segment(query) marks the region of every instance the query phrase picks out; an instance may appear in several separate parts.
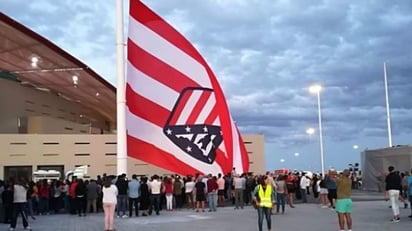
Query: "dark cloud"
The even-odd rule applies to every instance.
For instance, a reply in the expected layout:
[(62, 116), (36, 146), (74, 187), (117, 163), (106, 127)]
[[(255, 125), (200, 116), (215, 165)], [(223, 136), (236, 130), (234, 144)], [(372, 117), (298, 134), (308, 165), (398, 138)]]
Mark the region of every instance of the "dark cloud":
[[(239, 1), (196, 1), (178, 0), (160, 1), (148, 0), (144, 2), (178, 29), (197, 47), (215, 72), (225, 92), (232, 115), (243, 133), (264, 133), (268, 142), (280, 147), (297, 146), (312, 143), (305, 132), (306, 127), (317, 127), (317, 109), (316, 96), (309, 93), (307, 88), (314, 83), (321, 83), (324, 88), (321, 94), (324, 136), (334, 142), (343, 142), (376, 140), (386, 136), (386, 117), (383, 74), (383, 62), (387, 62), (388, 71), (393, 134), (399, 135), (411, 133), (412, 103), (411, 99), (412, 89), (411, 72), (412, 48), (409, 44), (412, 39), (412, 1), (371, 0), (365, 1), (279, 1), (261, 0)], [(115, 10), (114, 2), (88, 1), (59, 1), (52, 4), (48, 1), (33, 1), (28, 4), (22, 0), (4, 3), (4, 11), (58, 44), (93, 67), (98, 72), (114, 83), (115, 79), (115, 53), (114, 40)]]

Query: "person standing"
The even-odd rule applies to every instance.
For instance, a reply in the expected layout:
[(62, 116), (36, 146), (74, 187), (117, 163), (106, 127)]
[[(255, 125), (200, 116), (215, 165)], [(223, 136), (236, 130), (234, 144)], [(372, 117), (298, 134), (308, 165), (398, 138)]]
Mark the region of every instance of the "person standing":
[(183, 188), (183, 184), (179, 176), (177, 174), (176, 176), (173, 185), (173, 194), (175, 201), (175, 208), (177, 209), (181, 209), (182, 207), (182, 200)]
[(126, 174), (121, 174), (123, 175), (119, 175), (117, 180), (116, 182), (116, 186), (118, 190), (118, 201), (117, 216), (118, 218), (122, 217), (123, 218), (127, 218), (126, 211), (127, 192), (128, 188), (128, 183), (126, 180)]
[(351, 191), (352, 181), (349, 177), (351, 172), (347, 169), (345, 169), (340, 177), (335, 177), (331, 179), (336, 182), (337, 195), (336, 206), (336, 211), (338, 215), (338, 219), (339, 225), (341, 231), (345, 230), (345, 219), (348, 231), (352, 231), (352, 216), (351, 218), (352, 208)]
[(193, 194), (195, 183), (190, 176), (189, 178), (188, 176), (188, 181), (185, 183), (185, 187), (186, 201), (188, 204), (188, 208), (190, 208), (195, 209), (194, 192)]
[(197, 179), (197, 181), (194, 187), (194, 189), (196, 197), (196, 212), (199, 212), (200, 207), (202, 208), (202, 212), (205, 212), (205, 205), (206, 197), (205, 195), (207, 191), (206, 186), (206, 184), (202, 181), (203, 177), (204, 176), (199, 175)]
[(87, 190), (86, 186), (83, 180), (82, 179), (78, 179), (77, 181), (78, 183), (75, 190), (76, 200), (76, 204), (78, 216), (86, 216), (87, 198), (86, 196)]
[(399, 222), (400, 220), (400, 214), (398, 201), (402, 187), (401, 183), (401, 179), (400, 175), (394, 172), (394, 168), (393, 166), (389, 166), (388, 168), (389, 174), (385, 177), (386, 187), (385, 200), (390, 200), (393, 213), (393, 217), (392, 222)]
[(302, 198), (303, 203), (307, 203), (307, 195), (306, 197), (307, 190), (308, 180), (304, 172), (302, 172), (302, 175), (300, 181), (300, 190)]
[(135, 213), (136, 217), (139, 216), (139, 208), (138, 203), (139, 205), (140, 189), (140, 183), (137, 178), (137, 175), (133, 173), (131, 181), (128, 183), (128, 187), (129, 207), (129, 217), (132, 217), (133, 210), (133, 206), (135, 209)]
[(153, 205), (157, 216), (158, 214), (159, 216), (160, 207), (161, 191), (163, 187), (162, 183), (163, 182), (159, 181), (159, 177), (158, 175), (154, 175), (152, 180), (149, 185), (150, 192), (151, 194), (150, 196), (150, 200), (149, 215), (152, 215)]
[(13, 186), (13, 215), (10, 227), (10, 230), (15, 230), (18, 216), (19, 215), (22, 217), (24, 229), (27, 230), (31, 230), (31, 229), (28, 223), (28, 220), (26, 212), (27, 196), (27, 187), (23, 180), (18, 180)]
[(220, 174), (219, 172), (217, 181), (218, 187), (218, 206), (220, 207), (224, 207), (225, 201), (225, 182), (224, 177), (223, 179), (221, 172)]
[(90, 207), (92, 207), (93, 212), (96, 213), (97, 213), (97, 206), (98, 190), (98, 186), (95, 180), (92, 179), (88, 185), (87, 183), (87, 207), (86, 212), (90, 212)]
[(286, 180), (285, 181), (286, 176), (284, 175), (279, 175), (275, 183), (276, 185), (276, 201), (277, 199), (276, 208), (276, 214), (278, 214), (281, 206), (282, 209), (282, 213), (283, 215), (285, 211), (285, 207), (287, 191)]
[(260, 179), (258, 184), (255, 189), (253, 195), (254, 198), (252, 199), (256, 201), (257, 210), (258, 214), (258, 227), (259, 231), (262, 231), (263, 221), (264, 217), (266, 218), (267, 226), (268, 231), (272, 230), (271, 229), (271, 212), (273, 204), (272, 203), (272, 188), (268, 175), (266, 175)]
[(173, 209), (173, 185), (172, 178), (170, 178), (166, 176), (165, 179), (164, 187), (164, 191), (166, 199), (166, 211), (172, 211)]
[(241, 209), (243, 209), (244, 203), (243, 193), (242, 180), (239, 175), (235, 175), (234, 179), (233, 180), (234, 194), (235, 202), (235, 209), (239, 209), (239, 205)]
[(103, 196), (102, 201), (103, 203), (104, 215), (105, 231), (114, 231), (114, 215), (117, 202), (118, 191), (117, 187), (113, 184), (112, 183), (110, 178), (107, 178), (104, 183), (102, 188)]
[(208, 202), (209, 212), (213, 212), (212, 211), (216, 212), (217, 193), (218, 188), (217, 179), (216, 177), (209, 174), (209, 178), (207, 182), (207, 187), (208, 195), (207, 193), (208, 198)]

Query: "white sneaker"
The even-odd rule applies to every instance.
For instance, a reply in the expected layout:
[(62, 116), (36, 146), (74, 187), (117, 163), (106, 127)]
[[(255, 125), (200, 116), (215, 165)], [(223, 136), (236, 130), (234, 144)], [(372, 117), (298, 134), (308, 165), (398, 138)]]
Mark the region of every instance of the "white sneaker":
[(123, 218), (127, 218), (129, 217), (125, 214), (121, 217)]
[(32, 230), (30, 226), (28, 226), (23, 229), (25, 230), (30, 230), (31, 231)]
[(15, 229), (10, 227), (9, 230), (11, 231), (15, 230)]

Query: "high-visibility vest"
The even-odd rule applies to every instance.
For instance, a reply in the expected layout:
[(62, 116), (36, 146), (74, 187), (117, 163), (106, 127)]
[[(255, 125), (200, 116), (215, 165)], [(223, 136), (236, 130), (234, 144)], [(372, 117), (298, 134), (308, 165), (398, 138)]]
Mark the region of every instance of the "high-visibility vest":
[(260, 201), (260, 207), (272, 208), (272, 187), (271, 185), (267, 185), (266, 188), (266, 190), (263, 190), (263, 188), (260, 184), (259, 186), (258, 195), (259, 195)]

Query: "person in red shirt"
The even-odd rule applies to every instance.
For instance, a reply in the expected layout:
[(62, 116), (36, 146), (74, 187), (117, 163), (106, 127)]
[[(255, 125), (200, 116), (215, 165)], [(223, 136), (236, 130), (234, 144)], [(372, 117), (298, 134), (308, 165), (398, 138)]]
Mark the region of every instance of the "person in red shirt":
[(286, 179), (286, 183), (288, 195), (288, 202), (290, 207), (292, 208), (296, 207), (294, 206), (295, 190), (295, 177), (290, 171)]
[(210, 174), (209, 174), (207, 182), (208, 203), (209, 207), (209, 212), (214, 211), (216, 211), (217, 201), (217, 195), (218, 187), (217, 180), (216, 176), (211, 177), (213, 176)]
[(70, 213), (72, 214), (76, 214), (76, 195), (76, 188), (78, 183), (77, 182), (77, 178), (75, 177), (73, 177), (69, 189), (69, 195)]
[(168, 177), (166, 177), (164, 186), (165, 188), (166, 203), (166, 207), (167, 211), (172, 211), (173, 209), (173, 183), (172, 178)]
[(49, 215), (49, 204), (50, 192), (50, 188), (48, 184), (47, 179), (43, 179), (45, 180), (42, 180), (39, 190), (39, 211), (40, 215)]

